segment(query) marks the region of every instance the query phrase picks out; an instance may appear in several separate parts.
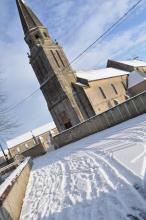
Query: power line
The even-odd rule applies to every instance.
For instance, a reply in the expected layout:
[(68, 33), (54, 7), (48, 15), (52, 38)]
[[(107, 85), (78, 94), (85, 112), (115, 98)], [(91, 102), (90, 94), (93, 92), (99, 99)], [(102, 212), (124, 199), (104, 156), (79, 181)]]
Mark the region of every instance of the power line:
[(121, 17), (113, 24), (102, 34), (92, 43), (77, 56), (70, 62), (70, 65), (80, 58), (84, 53), (85, 53), (94, 45), (109, 33), (114, 30), (114, 29), (119, 23), (125, 19), (126, 19), (126, 18), (133, 10), (137, 8), (137, 6), (144, 0), (140, 0), (135, 4)]
[(5, 113), (7, 113), (14, 110), (15, 108), (22, 104), (29, 99), (35, 94), (39, 91), (40, 91), (40, 88), (39, 88), (34, 91), (29, 95), (23, 99), (15, 105), (7, 110)]
[[(65, 67), (65, 69), (67, 68), (76, 61), (88, 51), (89, 49), (103, 38), (112, 31), (113, 31), (115, 27), (125, 19), (126, 19), (129, 14), (134, 10), (138, 7), (137, 6), (144, 0), (140, 0), (138, 1), (121, 17), (113, 24), (102, 34), (92, 43), (78, 55), (73, 59), (67, 67)], [(23, 99), (15, 105), (8, 110), (7, 112), (13, 111), (14, 109), (25, 102), (30, 98), (41, 89), (39, 88), (37, 89), (32, 93), (28, 96)]]

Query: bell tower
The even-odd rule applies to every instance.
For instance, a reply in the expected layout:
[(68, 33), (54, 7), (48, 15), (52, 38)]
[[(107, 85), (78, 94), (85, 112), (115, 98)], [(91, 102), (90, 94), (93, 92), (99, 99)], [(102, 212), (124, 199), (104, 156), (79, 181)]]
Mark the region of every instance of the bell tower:
[(83, 121), (84, 119), (79, 107), (76, 102), (72, 85), (72, 83), (76, 82), (76, 77), (62, 48), (59, 44), (53, 41), (49, 35), (47, 28), (46, 28), (32, 11), (25, 3), (24, 0), (16, 0), (17, 5), (23, 29), (25, 36), (25, 40), (29, 47), (30, 51), (29, 59), (33, 69), (40, 84), (40, 88), (47, 102), (48, 108), (59, 131), (62, 131), (75, 125)]

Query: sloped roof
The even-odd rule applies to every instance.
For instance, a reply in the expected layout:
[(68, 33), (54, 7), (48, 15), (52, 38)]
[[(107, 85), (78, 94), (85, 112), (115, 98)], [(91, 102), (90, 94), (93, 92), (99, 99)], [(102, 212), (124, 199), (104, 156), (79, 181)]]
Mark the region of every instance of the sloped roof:
[(117, 62), (125, 64), (131, 66), (138, 67), (142, 66), (146, 66), (146, 62), (140, 60), (134, 59), (136, 60), (131, 60), (121, 61), (117, 61)]
[(25, 3), (23, 0), (16, 0), (16, 2), (18, 9), (20, 17), (20, 18), (23, 28), (25, 34), (30, 30), (33, 28), (35, 28), (39, 26), (43, 26), (43, 25), (36, 15), (33, 12)]
[(114, 68), (105, 68), (101, 69), (92, 70), (84, 71), (77, 71), (76, 74), (78, 78), (80, 78), (85, 79), (89, 81), (99, 80), (107, 78), (115, 77), (117, 76), (128, 75), (129, 73), (129, 72), (121, 70)]
[(13, 139), (7, 141), (7, 147), (10, 148), (11, 148), (31, 139), (32, 139), (32, 133), (34, 136), (38, 136), (45, 133), (45, 132), (49, 132), (48, 131), (55, 128), (56, 127), (54, 123), (55, 122), (50, 122), (52, 123), (49, 123), (33, 130), (31, 131), (33, 132), (28, 132), (24, 134)]

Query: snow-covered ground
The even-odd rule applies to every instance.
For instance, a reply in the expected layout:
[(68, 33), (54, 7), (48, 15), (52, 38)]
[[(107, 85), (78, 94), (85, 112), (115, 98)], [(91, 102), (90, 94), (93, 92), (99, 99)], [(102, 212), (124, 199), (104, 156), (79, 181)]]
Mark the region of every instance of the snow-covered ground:
[[(126, 162), (136, 157), (139, 152), (139, 148), (144, 146), (146, 139), (146, 114), (143, 115), (111, 128), (78, 141), (34, 160), (33, 170), (32, 170), (20, 219), (24, 220), (96, 220), (139, 220), (146, 219), (146, 202), (141, 194), (137, 191), (138, 186), (142, 187), (140, 178), (133, 173), (122, 166), (114, 159), (110, 156), (113, 156), (124, 163), (124, 157)], [(133, 149), (133, 156), (129, 153), (129, 149)], [(135, 153), (136, 149), (138, 149), (137, 153)]]

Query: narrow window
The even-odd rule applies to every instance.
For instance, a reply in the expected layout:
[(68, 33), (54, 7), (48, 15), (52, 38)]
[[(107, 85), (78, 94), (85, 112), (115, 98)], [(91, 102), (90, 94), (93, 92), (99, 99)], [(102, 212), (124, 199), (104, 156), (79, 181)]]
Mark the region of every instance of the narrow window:
[(115, 93), (115, 94), (119, 94), (118, 93), (114, 85), (112, 83), (111, 85)]
[(65, 65), (62, 59), (62, 58), (59, 53), (57, 49), (56, 52), (63, 66), (65, 67)]
[(106, 99), (106, 96), (102, 88), (100, 86), (99, 89), (104, 99)]
[(60, 66), (57, 59), (56, 58), (52, 50), (51, 49), (51, 53), (58, 67), (60, 68)]
[(124, 89), (125, 90), (126, 90), (126, 86), (124, 82), (123, 81), (121, 82)]
[(47, 37), (48, 37), (47, 33), (45, 32), (44, 31), (44, 36)]

